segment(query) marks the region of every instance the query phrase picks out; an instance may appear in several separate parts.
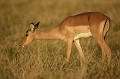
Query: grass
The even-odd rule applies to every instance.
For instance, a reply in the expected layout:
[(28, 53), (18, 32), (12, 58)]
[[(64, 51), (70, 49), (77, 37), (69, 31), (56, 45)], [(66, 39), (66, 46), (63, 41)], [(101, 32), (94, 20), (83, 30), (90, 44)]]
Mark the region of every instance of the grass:
[[(120, 26), (120, 20), (119, 15), (120, 17), (120, 11), (119, 6), (120, 8), (120, 4), (119, 0), (94, 0), (90, 1), (80, 0), (58, 0), (24, 0), (0, 0), (0, 54), (0, 79), (120, 79), (120, 44), (119, 39), (120, 39), (119, 35), (120, 31), (119, 24)], [(22, 36), (29, 27), (30, 22), (36, 22), (40, 21), (41, 25), (39, 26), (39, 30), (48, 30), (55, 27), (58, 24), (67, 16), (72, 15), (78, 14), (83, 12), (87, 12), (90, 11), (98, 11), (103, 13), (107, 15), (111, 18), (111, 28), (106, 38), (107, 43), (111, 49), (112, 51), (112, 57), (111, 64), (108, 66), (106, 62), (102, 64), (101, 63), (101, 49), (93, 38), (84, 39), (80, 39), (81, 44), (88, 64), (87, 65), (86, 67), (82, 67), (80, 61), (81, 60), (76, 57), (78, 56), (78, 52), (75, 47), (73, 44), (71, 59), (70, 57), (70, 63), (66, 63), (65, 64), (64, 59), (66, 55), (66, 43), (62, 41), (58, 40), (39, 40), (35, 41), (22, 49), (17, 49), (19, 48), (18, 43), (20, 40)]]

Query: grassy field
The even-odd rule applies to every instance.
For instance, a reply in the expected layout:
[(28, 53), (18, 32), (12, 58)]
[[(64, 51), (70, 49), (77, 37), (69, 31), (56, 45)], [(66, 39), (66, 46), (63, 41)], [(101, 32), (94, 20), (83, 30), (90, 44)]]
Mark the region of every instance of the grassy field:
[[(0, 79), (120, 79), (120, 1), (118, 0), (64, 0), (0, 0)], [(41, 23), (38, 29), (39, 30), (48, 30), (55, 27), (58, 24), (67, 16), (71, 15), (75, 15), (83, 12), (87, 12), (90, 11), (97, 11), (101, 12), (105, 14), (111, 18), (111, 28), (106, 38), (107, 43), (111, 49), (112, 51), (112, 58), (111, 63), (108, 67), (107, 62), (101, 64), (101, 50), (99, 46), (95, 40), (92, 37), (87, 39), (82, 38), (80, 40), (87, 62), (87, 67), (81, 66), (80, 59), (77, 58), (78, 54), (78, 52), (75, 47), (73, 44), (71, 59), (70, 57), (70, 63), (65, 63), (64, 59), (66, 55), (66, 44), (64, 41), (58, 40), (38, 40), (33, 42), (27, 46), (19, 50), (17, 49), (19, 48), (18, 44), (25, 32), (29, 27), (30, 23), (33, 22), (37, 23), (39, 20)]]

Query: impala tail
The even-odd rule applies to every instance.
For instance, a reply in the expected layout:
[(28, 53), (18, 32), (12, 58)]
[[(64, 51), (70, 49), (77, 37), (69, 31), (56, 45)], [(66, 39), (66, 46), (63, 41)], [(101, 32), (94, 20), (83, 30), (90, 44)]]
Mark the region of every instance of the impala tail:
[(106, 35), (110, 28), (110, 19), (106, 19), (103, 30), (104, 39), (106, 36)]

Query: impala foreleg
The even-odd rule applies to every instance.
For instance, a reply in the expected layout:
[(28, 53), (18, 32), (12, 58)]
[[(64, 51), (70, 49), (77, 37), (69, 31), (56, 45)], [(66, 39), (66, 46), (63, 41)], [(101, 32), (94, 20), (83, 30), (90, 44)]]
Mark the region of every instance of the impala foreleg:
[(85, 58), (80, 44), (79, 40), (77, 39), (78, 40), (74, 40), (74, 43), (79, 53), (80, 57), (82, 61), (85, 61)]
[(72, 45), (72, 40), (68, 40), (67, 44), (68, 42), (67, 46), (68, 44), (67, 49), (67, 55), (66, 60), (68, 63), (70, 58)]

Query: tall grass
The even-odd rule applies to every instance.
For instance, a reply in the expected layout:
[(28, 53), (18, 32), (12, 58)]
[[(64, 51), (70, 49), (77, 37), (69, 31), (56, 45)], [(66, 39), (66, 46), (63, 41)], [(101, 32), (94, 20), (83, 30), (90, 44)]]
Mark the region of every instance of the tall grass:
[[(120, 37), (119, 35), (120, 31), (119, 24), (120, 26), (120, 17), (119, 19), (120, 13), (120, 4), (119, 0), (92, 0), (90, 1), (84, 0), (34, 0), (0, 0), (0, 79), (120, 79), (120, 45), (119, 41)], [(111, 28), (106, 38), (107, 43), (110, 47), (112, 51), (112, 58), (111, 63), (109, 66), (105, 61), (102, 65), (101, 60), (101, 50), (99, 46), (96, 41), (92, 38), (84, 39), (80, 39), (81, 44), (87, 61), (87, 65), (86, 67), (82, 66), (80, 60), (78, 56), (78, 52), (73, 44), (71, 59), (70, 57), (70, 63), (65, 63), (64, 59), (66, 55), (66, 43), (60, 40), (38, 40), (21, 49), (19, 49), (18, 43), (20, 40), (22, 36), (29, 27), (30, 22), (36, 22), (40, 21), (41, 23), (38, 30), (48, 30), (55, 27), (58, 24), (67, 16), (78, 14), (83, 12), (87, 12), (89, 11), (98, 11), (103, 13), (107, 15), (111, 18)]]

